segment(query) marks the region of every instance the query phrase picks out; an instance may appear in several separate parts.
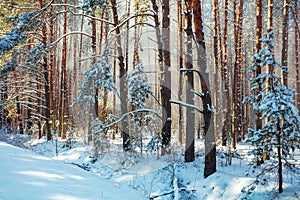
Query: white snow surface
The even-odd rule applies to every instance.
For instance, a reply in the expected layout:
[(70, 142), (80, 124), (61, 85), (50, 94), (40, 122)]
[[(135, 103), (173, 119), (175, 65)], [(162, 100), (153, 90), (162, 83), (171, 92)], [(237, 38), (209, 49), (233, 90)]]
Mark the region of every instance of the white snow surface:
[[(252, 147), (247, 144), (239, 144), (231, 166), (225, 166), (226, 161), (222, 148), (218, 147), (217, 162), (217, 172), (205, 179), (203, 178), (204, 160), (204, 147), (203, 140), (195, 140), (196, 158), (194, 162), (188, 163), (184, 162), (180, 146), (172, 145), (172, 155), (160, 157), (155, 153), (123, 153), (121, 146), (122, 141), (118, 138), (114, 141), (109, 150), (103, 153), (95, 161), (91, 154), (91, 146), (78, 141), (69, 148), (64, 147), (65, 141), (59, 140), (58, 145), (58, 156), (56, 156), (55, 141), (31, 140), (27, 135), (9, 134), (0, 133), (0, 140), (22, 147), (16, 147), (0, 141), (0, 200), (20, 199), (79, 200), (96, 199), (123, 200), (146, 199), (161, 200), (178, 199), (183, 200), (188, 199), (192, 200), (197, 199), (201, 200), (242, 199), (246, 195), (240, 191), (254, 181), (258, 170), (253, 173), (248, 165), (251, 158), (247, 154)], [(284, 191), (281, 195), (277, 193), (277, 184), (274, 180), (275, 175), (271, 173), (266, 175), (268, 182), (256, 185), (255, 191), (247, 195), (247, 199), (259, 200), (270, 199), (289, 200), (300, 199), (300, 174), (299, 169), (292, 174), (284, 170)], [(295, 154), (298, 165), (300, 165), (300, 155), (298, 150)]]
[(0, 200), (24, 200), (28, 199), (33, 200), (84, 200), (113, 199), (117, 200), (122, 199), (137, 199), (135, 200), (145, 199), (141, 192), (135, 190), (127, 186), (123, 186), (108, 180), (98, 178), (92, 174), (74, 165), (68, 164), (39, 155), (28, 150), (26, 150), (10, 145), (6, 143), (0, 142)]

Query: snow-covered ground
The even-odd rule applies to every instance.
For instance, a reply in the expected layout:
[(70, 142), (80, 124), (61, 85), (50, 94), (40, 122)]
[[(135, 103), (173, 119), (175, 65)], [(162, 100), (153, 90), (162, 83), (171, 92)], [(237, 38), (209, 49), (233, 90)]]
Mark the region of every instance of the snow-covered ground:
[[(300, 199), (300, 174), (299, 170), (292, 173), (285, 171), (284, 176), (284, 193), (279, 195), (276, 189), (276, 184), (273, 173), (265, 174), (266, 182), (260, 182), (252, 193), (241, 193), (242, 189), (255, 181), (258, 170), (253, 171), (248, 165), (250, 158), (246, 155), (251, 147), (247, 145), (239, 145), (237, 151), (239, 156), (234, 157), (232, 166), (226, 166), (226, 160), (223, 153), (219, 148), (217, 160), (217, 172), (206, 179), (203, 178), (204, 159), (203, 154), (203, 145), (201, 141), (196, 142), (197, 156), (195, 161), (191, 163), (184, 163), (179, 148), (175, 146), (176, 151), (169, 156), (159, 157), (152, 153), (123, 153), (117, 142), (110, 147), (109, 151), (100, 155), (98, 160), (91, 156), (91, 147), (81, 142), (75, 142), (71, 148), (64, 147), (65, 141), (58, 141), (58, 153), (56, 157), (56, 145), (54, 141), (47, 142), (43, 140), (32, 140), (26, 135), (0, 133), (0, 140), (22, 147), (23, 149), (0, 142), (0, 199), (75, 199), (151, 199), (155, 200), (161, 199), (241, 199), (245, 196), (249, 199)], [(299, 154), (295, 154), (296, 158), (300, 159)], [(27, 151), (23, 147), (28, 147)]]
[(24, 200), (28, 199), (33, 200), (59, 200), (84, 200), (113, 199), (117, 200), (122, 199), (135, 199), (139, 200), (144, 198), (142, 193), (129, 187), (114, 183), (108, 180), (98, 178), (91, 173), (87, 172), (76, 166), (51, 159), (23, 149), (0, 142), (0, 199), (7, 200)]

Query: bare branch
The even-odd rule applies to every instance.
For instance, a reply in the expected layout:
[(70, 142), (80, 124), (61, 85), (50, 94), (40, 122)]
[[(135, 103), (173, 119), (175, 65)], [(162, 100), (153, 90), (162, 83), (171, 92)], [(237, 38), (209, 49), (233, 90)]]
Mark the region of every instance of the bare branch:
[(194, 109), (199, 112), (203, 114), (203, 109), (200, 108), (194, 105), (190, 104), (187, 103), (182, 101), (176, 100), (170, 100), (170, 103), (177, 104), (181, 106), (188, 107)]
[(88, 18), (99, 21), (110, 24), (111, 25), (116, 25), (114, 23), (104, 19), (95, 17), (88, 15), (87, 15), (83, 13), (75, 13), (70, 9), (69, 8), (69, 12), (74, 15), (77, 16), (87, 17)]

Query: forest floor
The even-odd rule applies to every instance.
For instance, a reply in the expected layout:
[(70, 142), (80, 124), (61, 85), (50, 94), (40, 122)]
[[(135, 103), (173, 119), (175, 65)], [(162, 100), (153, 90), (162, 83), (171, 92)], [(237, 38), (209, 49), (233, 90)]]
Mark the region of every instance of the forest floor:
[[(142, 152), (130, 152), (124, 153), (121, 149), (121, 141), (119, 137), (101, 154), (96, 158), (92, 156), (92, 146), (80, 141), (73, 142), (71, 147), (67, 147), (66, 142), (62, 140), (57, 141), (50, 141), (33, 139), (26, 135), (0, 133), (0, 154), (0, 199), (42, 199), (67, 199), (81, 200), (86, 199), (107, 199), (112, 200), (125, 199), (164, 199), (210, 199), (214, 200), (219, 199), (281, 199), (300, 199), (300, 168), (293, 171), (284, 169), (284, 193), (278, 194), (277, 190), (276, 175), (274, 171), (264, 173), (259, 176), (259, 182), (256, 178), (262, 169), (268, 167), (267, 163), (259, 168), (254, 169), (249, 166), (251, 158), (248, 154), (252, 147), (247, 144), (239, 144), (232, 160), (232, 165), (227, 165), (228, 158), (225, 150), (219, 146), (217, 156), (217, 172), (205, 179), (203, 178), (204, 160), (204, 148), (202, 140), (196, 140), (196, 158), (194, 162), (184, 163), (181, 146), (174, 144), (170, 155), (160, 157), (156, 153)], [(300, 154), (298, 150), (294, 155), (297, 161), (295, 165), (300, 165)], [(7, 143), (17, 146), (13, 147)]]

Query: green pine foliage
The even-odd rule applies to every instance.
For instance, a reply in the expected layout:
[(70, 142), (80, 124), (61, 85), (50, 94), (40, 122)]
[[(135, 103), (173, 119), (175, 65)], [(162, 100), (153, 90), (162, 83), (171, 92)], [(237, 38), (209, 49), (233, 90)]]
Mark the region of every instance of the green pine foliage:
[[(251, 87), (251, 95), (245, 98), (244, 102), (252, 105), (254, 110), (261, 113), (261, 119), (264, 123), (261, 129), (249, 128), (248, 132), (249, 136), (248, 140), (254, 147), (252, 152), (255, 158), (252, 164), (255, 165), (262, 163), (262, 155), (264, 150), (269, 155), (270, 159), (269, 165), (271, 162), (274, 168), (278, 169), (281, 164), (291, 167), (294, 166), (290, 163), (293, 159), (292, 154), (295, 149), (300, 147), (300, 134), (299, 130), (300, 126), (300, 121), (299, 112), (297, 108), (294, 104), (295, 91), (281, 84), (281, 77), (275, 74), (277, 69), (286, 71), (287, 69), (279, 63), (274, 57), (273, 51), (274, 47), (274, 40), (272, 40), (274, 32), (269, 32), (266, 38), (260, 40), (263, 44), (263, 48), (256, 54), (252, 58), (253, 63), (249, 71), (255, 76), (250, 79)], [(267, 72), (256, 75), (255, 73), (257, 67), (261, 67), (261, 72)], [(266, 70), (267, 67), (272, 69), (270, 70)], [(278, 174), (283, 172), (278, 170)]]
[[(94, 103), (95, 99), (96, 89), (99, 88), (108, 89), (106, 90), (118, 92), (117, 91), (117, 90), (114, 83), (114, 79), (112, 74), (111, 71), (112, 67), (110, 63), (108, 61), (108, 55), (110, 54), (110, 50), (106, 48), (103, 53), (100, 59), (89, 69), (85, 72), (84, 76), (84, 80), (80, 89), (80, 94), (78, 98), (77, 97), (75, 103), (78, 103), (80, 106), (85, 105), (88, 107), (92, 104)], [(100, 99), (103, 96), (99, 96)]]

